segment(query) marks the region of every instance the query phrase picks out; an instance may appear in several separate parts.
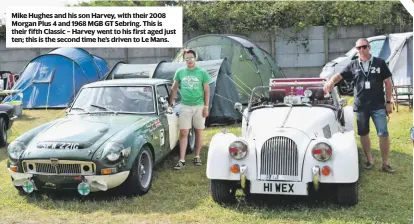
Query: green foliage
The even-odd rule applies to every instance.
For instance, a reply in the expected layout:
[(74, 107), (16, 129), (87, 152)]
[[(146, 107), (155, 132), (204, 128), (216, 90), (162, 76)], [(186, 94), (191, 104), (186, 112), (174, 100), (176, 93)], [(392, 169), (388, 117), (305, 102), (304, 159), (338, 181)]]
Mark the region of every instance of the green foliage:
[[(221, 0), (219, 1), (203, 1), (199, 2), (191, 1), (94, 1), (81, 3), (75, 6), (168, 6), (177, 5), (183, 7), (183, 27), (185, 32), (191, 31), (195, 31), (203, 33), (229, 33), (244, 34), (256, 30), (270, 30), (274, 28), (293, 28), (296, 33), (309, 26), (321, 26), (334, 27), (343, 26), (366, 25), (374, 26), (378, 31), (387, 26), (405, 26), (412, 27), (412, 17), (399, 1), (316, 1), (312, 2), (306, 1), (237, 1)], [(0, 27), (0, 37), (5, 37), (4, 27)]]
[(283, 28), (293, 28), (298, 31), (309, 26), (329, 26), (327, 27), (362, 25), (372, 25), (378, 28), (388, 25), (412, 25), (412, 17), (399, 1), (377, 2), (359, 2), (341, 1), (333, 2), (329, 1), (321, 2), (294, 1), (284, 2), (240, 2), (217, 1), (213, 2), (180, 2), (178, 5), (184, 6), (184, 31), (195, 31), (219, 33), (223, 32), (232, 33), (242, 33), (254, 30), (266, 30), (274, 27)]

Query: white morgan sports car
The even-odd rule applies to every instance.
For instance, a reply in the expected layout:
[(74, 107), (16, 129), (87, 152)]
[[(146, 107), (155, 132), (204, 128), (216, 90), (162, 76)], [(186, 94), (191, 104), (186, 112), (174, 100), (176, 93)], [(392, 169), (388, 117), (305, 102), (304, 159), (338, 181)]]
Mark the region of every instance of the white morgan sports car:
[(235, 201), (235, 191), (242, 188), (245, 195), (264, 194), (291, 195), (309, 195), (313, 191), (317, 191), (322, 184), (334, 185), (336, 190), (336, 202), (345, 205), (354, 205), (358, 203), (358, 193), (357, 182), (359, 178), (358, 152), (354, 129), (354, 113), (351, 106), (346, 106), (346, 99), (340, 99), (336, 87), (331, 93), (325, 94), (322, 87), (327, 80), (320, 78), (283, 78), (270, 80), (270, 85), (254, 88), (247, 108), (243, 110), (240, 103), (235, 103), (235, 109), (243, 114), (242, 129), (242, 136), (237, 136), (224, 130), (214, 135), (210, 143), (207, 162), (206, 174), (210, 181), (210, 190), (213, 200), (219, 203), (229, 203)]

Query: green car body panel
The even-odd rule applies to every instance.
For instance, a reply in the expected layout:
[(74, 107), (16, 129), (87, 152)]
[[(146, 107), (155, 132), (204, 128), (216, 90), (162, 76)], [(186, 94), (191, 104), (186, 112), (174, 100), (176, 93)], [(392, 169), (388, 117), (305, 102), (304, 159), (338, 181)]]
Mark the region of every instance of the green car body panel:
[[(18, 137), (14, 142), (21, 142), (25, 148), (19, 159), (12, 159), (9, 154), (7, 165), (10, 171), (10, 166), (17, 166), (18, 173), (25, 173), (24, 161), (55, 160), (61, 161), (92, 162), (94, 165), (94, 172), (93, 176), (106, 176), (101, 174), (101, 169), (115, 168), (117, 174), (134, 169), (133, 165), (144, 145), (146, 145), (150, 148), (154, 165), (161, 161), (164, 157), (168, 155), (174, 147), (178, 145), (178, 123), (174, 114), (160, 113), (158, 109), (156, 113), (142, 114), (138, 114), (107, 111), (101, 111), (93, 113), (67, 114), (65, 117), (54, 120), (33, 129)], [(36, 179), (38, 185), (43, 185), (50, 182), (56, 187), (62, 184), (75, 184), (79, 183), (78, 175), (45, 175), (37, 173), (33, 173), (32, 179)], [(111, 161), (106, 157), (105, 150), (105, 146), (112, 143), (119, 144), (128, 152), (120, 155), (119, 159)], [(157, 81), (146, 81), (142, 80), (129, 83), (131, 86), (150, 83), (154, 88), (157, 84)], [(109, 83), (113, 86), (124, 84), (122, 81), (102, 81), (105, 83)], [(168, 81), (159, 80), (158, 83), (164, 84), (168, 84)], [(170, 136), (170, 131), (177, 132)], [(153, 97), (159, 97), (155, 92)], [(172, 120), (175, 122), (169, 124)], [(170, 145), (171, 141), (174, 145)]]

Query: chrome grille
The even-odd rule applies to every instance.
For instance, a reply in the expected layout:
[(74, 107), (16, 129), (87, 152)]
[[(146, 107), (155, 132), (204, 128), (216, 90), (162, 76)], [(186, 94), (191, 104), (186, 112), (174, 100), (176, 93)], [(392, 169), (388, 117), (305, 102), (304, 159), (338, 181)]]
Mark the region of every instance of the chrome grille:
[(82, 173), (81, 172), (81, 165), (79, 164), (58, 164), (54, 165), (45, 163), (35, 163), (36, 165), (36, 172), (45, 173), (49, 173), (70, 174), (74, 175)]
[(261, 179), (284, 179), (288, 180), (297, 179), (294, 177), (298, 177), (298, 153), (297, 146), (293, 140), (286, 137), (278, 136), (277, 137), (273, 137), (268, 140), (263, 144), (261, 152), (261, 160), (260, 173)]
[(95, 164), (91, 162), (75, 161), (64, 161), (66, 160), (54, 162), (50, 160), (27, 160), (23, 162), (24, 172), (28, 173), (37, 174), (61, 175), (91, 175), (95, 173)]

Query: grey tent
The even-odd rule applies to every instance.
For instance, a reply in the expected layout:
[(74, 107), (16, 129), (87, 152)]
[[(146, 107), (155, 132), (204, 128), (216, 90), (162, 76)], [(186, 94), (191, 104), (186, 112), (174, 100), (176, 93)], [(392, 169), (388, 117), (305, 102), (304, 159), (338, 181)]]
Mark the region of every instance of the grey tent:
[(382, 50), (387, 53), (389, 52), (390, 56), (387, 58), (387, 62), (392, 73), (392, 79), (394, 87), (394, 99), (396, 103), (397, 111), (398, 113), (398, 103), (408, 103), (409, 106), (412, 107), (413, 81), (413, 33), (411, 32), (404, 33), (390, 34), (386, 40), (387, 44), (384, 45)]
[[(196, 37), (184, 43), (182, 48), (190, 48), (196, 51), (199, 61), (212, 60), (227, 58), (231, 68), (236, 86), (242, 103), (245, 104), (248, 102), (248, 97), (254, 87), (261, 86), (268, 86), (270, 78), (275, 78), (286, 77), (276, 63), (275, 59), (270, 54), (248, 39), (242, 36), (230, 35), (209, 34)], [(183, 62), (182, 49), (181, 49), (176, 52), (173, 61)]]
[[(207, 70), (212, 80), (210, 84), (210, 102), (209, 115), (206, 121), (206, 125), (217, 124), (228, 124), (240, 121), (241, 116), (238, 112), (234, 110), (234, 103), (240, 101), (237, 90), (231, 75), (231, 71), (226, 59), (220, 59), (218, 60), (213, 60), (197, 62), (197, 66)], [(181, 68), (186, 66), (184, 62), (167, 62), (163, 61), (156, 64), (128, 64), (121, 62), (117, 63), (104, 79), (148, 78), (158, 78), (172, 80), (177, 69)]]
[(413, 43), (413, 32), (406, 32), (408, 33), (403, 33), (389, 34), (382, 49), (381, 54), (388, 56), (386, 60), (392, 73), (393, 77), (393, 81), (394, 85), (412, 85), (413, 81), (413, 51), (412, 47)]

